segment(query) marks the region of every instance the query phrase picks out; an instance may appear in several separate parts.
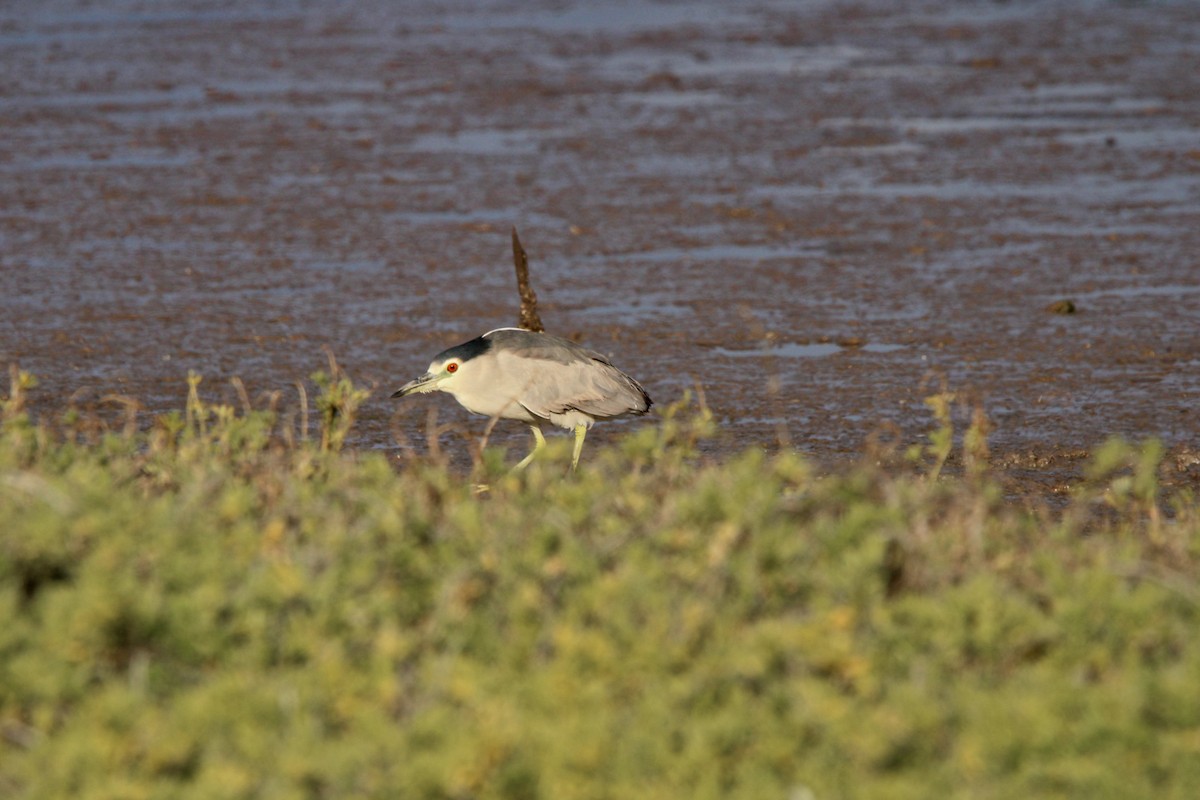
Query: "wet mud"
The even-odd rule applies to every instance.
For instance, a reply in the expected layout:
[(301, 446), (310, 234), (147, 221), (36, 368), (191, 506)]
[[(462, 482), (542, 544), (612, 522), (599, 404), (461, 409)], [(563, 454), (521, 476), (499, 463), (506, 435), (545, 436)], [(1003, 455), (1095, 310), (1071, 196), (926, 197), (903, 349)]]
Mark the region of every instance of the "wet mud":
[[(326, 347), (354, 379), (377, 390), (361, 411), (353, 446), (401, 452), (399, 440), (423, 447), (426, 408), (480, 430), (447, 396), (398, 403), (387, 396), (446, 346), (517, 320), (509, 228), (519, 227), (547, 328), (607, 352), (663, 405), (699, 385), (723, 429), (711, 454), (785, 442), (828, 465), (860, 458), (870, 439), (919, 443), (934, 423), (922, 400), (945, 385), (967, 399), (959, 423), (979, 404), (990, 418), (992, 459), (1022, 493), (1056, 495), (1071, 485), (1092, 448), (1109, 436), (1160, 437), (1169, 446), (1168, 482), (1196, 483), (1200, 332), (1200, 21), (1193, 3), (1048, 2), (660, 3), (588, 2), (316, 3), (61, 2), (0, 8), (0, 359), (37, 374), (36, 412), (100, 406), (111, 393), (138, 398), (145, 419), (184, 403), (188, 370), (202, 372), (209, 395), (235, 403), (234, 376), (260, 405), (271, 391), (294, 404), (296, 383), (327, 364)], [(499, 427), (492, 441), (524, 449), (523, 426)], [(597, 426), (596, 442), (646, 422)]]

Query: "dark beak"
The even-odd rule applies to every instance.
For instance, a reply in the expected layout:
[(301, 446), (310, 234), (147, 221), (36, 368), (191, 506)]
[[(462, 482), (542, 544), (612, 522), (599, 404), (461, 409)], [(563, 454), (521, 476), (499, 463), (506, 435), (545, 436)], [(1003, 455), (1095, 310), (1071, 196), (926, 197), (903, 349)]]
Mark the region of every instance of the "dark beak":
[(426, 373), (418, 378), (407, 383), (397, 390), (390, 396), (393, 398), (400, 398), (415, 393), (421, 393), (424, 387), (434, 382), (435, 377), (430, 373)]

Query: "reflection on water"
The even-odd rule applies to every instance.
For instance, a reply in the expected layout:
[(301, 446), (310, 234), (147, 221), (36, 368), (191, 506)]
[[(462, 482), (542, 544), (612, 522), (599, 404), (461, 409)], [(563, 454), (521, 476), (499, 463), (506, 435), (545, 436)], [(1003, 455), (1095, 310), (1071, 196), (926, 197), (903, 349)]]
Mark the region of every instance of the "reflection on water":
[(595, 256), (594, 260), (607, 260), (618, 259), (632, 262), (684, 264), (705, 261), (733, 261), (754, 263), (778, 259), (787, 259), (820, 254), (820, 249), (770, 244), (741, 244), (719, 243), (705, 246), (685, 247), (665, 247), (644, 251), (620, 254), (616, 256)]
[(484, 129), (474, 129), (441, 134), (426, 134), (415, 137), (408, 145), (413, 152), (487, 154), (507, 156), (536, 153), (539, 148), (539, 140), (543, 137), (543, 132)]
[(820, 358), (846, 352), (889, 353), (899, 350), (906, 349), (907, 345), (878, 343), (854, 344), (820, 343), (783, 343), (766, 346), (756, 349), (741, 349), (715, 348), (713, 352), (723, 356), (738, 358), (757, 357), (808, 358)]
[(1096, 299), (1108, 297), (1131, 298), (1177, 298), (1192, 295), (1200, 295), (1200, 285), (1168, 284), (1170, 285), (1146, 285), (1119, 287), (1089, 291), (1072, 295), (1073, 299), (1084, 300)]

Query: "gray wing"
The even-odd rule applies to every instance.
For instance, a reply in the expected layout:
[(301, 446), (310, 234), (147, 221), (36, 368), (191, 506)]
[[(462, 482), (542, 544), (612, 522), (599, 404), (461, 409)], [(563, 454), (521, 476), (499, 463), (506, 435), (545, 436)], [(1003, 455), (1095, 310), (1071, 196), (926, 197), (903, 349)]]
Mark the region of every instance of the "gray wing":
[(646, 413), (652, 403), (644, 389), (633, 379), (609, 363), (604, 356), (556, 337), (542, 336), (522, 342), (508, 341), (497, 355), (502, 362), (500, 370), (521, 387), (517, 393), (518, 402), (535, 415), (544, 418), (571, 410), (577, 410), (597, 418)]

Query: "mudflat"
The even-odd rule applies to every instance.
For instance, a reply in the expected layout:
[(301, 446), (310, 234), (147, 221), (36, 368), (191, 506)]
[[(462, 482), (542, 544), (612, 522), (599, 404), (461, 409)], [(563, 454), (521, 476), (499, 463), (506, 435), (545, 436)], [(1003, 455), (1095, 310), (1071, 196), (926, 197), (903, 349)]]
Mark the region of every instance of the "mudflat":
[[(980, 407), (990, 420), (992, 460), (1022, 493), (1062, 493), (1096, 445), (1112, 435), (1165, 441), (1167, 483), (1200, 482), (1200, 255), (1200, 16), (1191, 3), (1035, 2), (676, 3), (586, 2), (359, 4), (134, 2), (97, 5), (69, 0), (0, 10), (0, 356), (39, 377), (33, 411), (52, 415), (71, 405), (105, 411), (114, 393), (138, 399), (144, 420), (183, 404), (191, 369), (213, 398), (236, 402), (235, 376), (257, 405), (272, 391), (294, 405), (297, 382), (327, 365), (326, 347), (354, 380), (379, 389), (361, 410), (352, 446), (391, 449), (422, 440), (427, 404), (440, 402), (440, 418), (482, 428), (444, 396), (400, 404), (387, 396), (444, 347), (517, 320), (509, 229), (520, 229), (547, 328), (607, 353), (665, 405), (698, 385), (722, 426), (712, 454), (784, 444), (829, 464), (861, 457), (869, 439), (919, 443), (934, 423), (923, 399), (948, 387), (960, 426)], [(500, 426), (491, 440), (523, 451), (526, 431)], [(597, 426), (596, 443), (643, 423)]]

